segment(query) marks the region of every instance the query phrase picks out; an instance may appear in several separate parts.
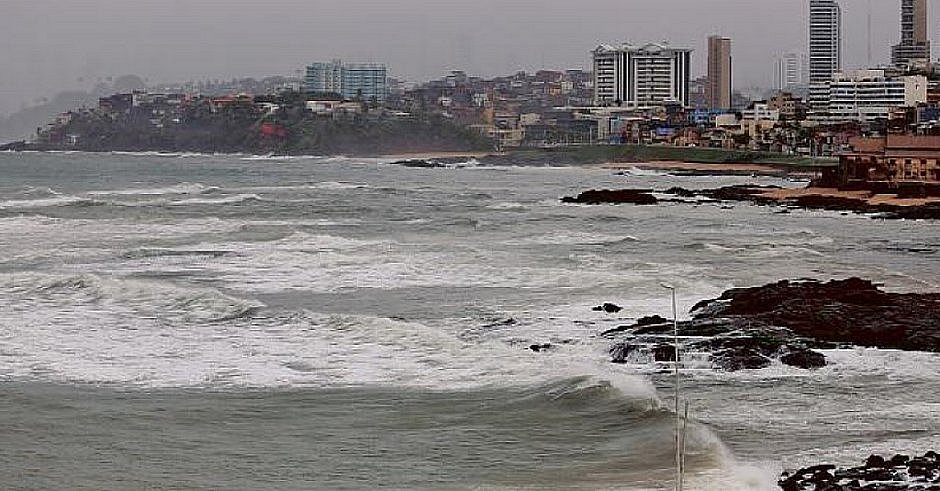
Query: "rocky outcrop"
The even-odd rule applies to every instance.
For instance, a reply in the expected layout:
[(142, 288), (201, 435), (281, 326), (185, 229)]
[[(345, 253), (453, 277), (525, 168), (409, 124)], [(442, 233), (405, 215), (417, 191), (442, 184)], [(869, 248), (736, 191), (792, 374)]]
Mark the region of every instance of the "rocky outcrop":
[(623, 308), (615, 304), (608, 302), (606, 302), (601, 305), (592, 308), (593, 311), (602, 311), (608, 313), (616, 313), (621, 311)]
[(926, 294), (908, 294), (884, 292), (870, 281), (854, 278), (826, 282), (810, 281), (783, 281), (759, 287), (734, 289), (724, 292), (718, 299), (703, 301), (693, 307), (694, 319), (711, 320), (718, 318), (741, 319), (786, 328), (799, 336), (827, 342), (873, 347), (940, 352), (940, 293)]
[(15, 151), (21, 151), (26, 149), (29, 147), (25, 141), (16, 141), (4, 144), (0, 144), (0, 152)]
[(940, 204), (932, 203), (916, 206), (902, 206), (883, 203), (873, 204), (866, 199), (818, 194), (810, 194), (779, 199), (766, 196), (765, 191), (781, 188), (774, 186), (736, 185), (710, 189), (691, 190), (679, 187), (675, 187), (664, 190), (662, 194), (668, 194), (683, 198), (700, 198), (701, 202), (716, 201), (745, 201), (760, 205), (782, 205), (790, 208), (849, 212), (874, 214), (876, 218), (897, 219), (940, 219)]
[(445, 164), (435, 160), (415, 159), (410, 159), (406, 160), (401, 160), (389, 163), (392, 165), (399, 165), (404, 167), (421, 168), (444, 168), (447, 166)]
[(940, 491), (940, 459), (935, 451), (930, 451), (922, 456), (911, 458), (905, 455), (896, 455), (889, 459), (874, 455), (870, 456), (862, 466), (851, 468), (838, 468), (834, 465), (818, 465), (800, 469), (792, 473), (784, 472), (778, 482), (780, 488), (787, 491)]
[[(775, 362), (803, 369), (815, 369), (826, 365), (826, 357), (817, 350), (849, 345), (940, 352), (940, 294), (905, 294), (884, 292), (871, 282), (857, 278), (824, 282), (814, 281), (783, 281), (759, 287), (727, 290), (721, 297), (700, 302), (693, 309), (693, 319), (677, 323), (682, 352), (706, 357), (715, 368), (730, 371), (765, 368)], [(671, 320), (658, 316), (647, 316), (630, 325), (625, 325), (604, 331), (601, 335), (614, 341), (609, 352), (614, 363), (674, 360), (674, 355), (664, 354), (663, 343), (671, 343), (675, 327)]]
[(658, 203), (657, 198), (651, 194), (651, 190), (631, 189), (622, 189), (620, 190), (591, 190), (580, 193), (577, 197), (564, 197), (560, 200), (565, 203), (588, 204), (594, 205), (601, 204), (626, 204), (649, 205)]

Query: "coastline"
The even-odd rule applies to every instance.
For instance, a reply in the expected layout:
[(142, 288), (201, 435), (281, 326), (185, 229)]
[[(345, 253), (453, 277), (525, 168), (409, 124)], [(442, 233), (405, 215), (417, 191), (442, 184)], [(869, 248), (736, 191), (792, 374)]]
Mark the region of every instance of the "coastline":
[(904, 198), (889, 194), (876, 194), (866, 191), (854, 191), (840, 190), (836, 188), (816, 187), (808, 187), (804, 188), (784, 188), (767, 190), (758, 194), (760, 197), (784, 203), (790, 201), (808, 197), (817, 197), (850, 200), (856, 200), (874, 208), (882, 206), (901, 207), (921, 207), (935, 204), (940, 205), (940, 197)]
[(776, 176), (793, 173), (792, 169), (783, 168), (767, 164), (739, 163), (701, 163), (663, 160), (659, 161), (630, 163), (612, 162), (601, 164), (599, 168), (620, 171), (633, 169), (671, 171), (708, 174), (712, 175), (719, 174), (748, 174)]

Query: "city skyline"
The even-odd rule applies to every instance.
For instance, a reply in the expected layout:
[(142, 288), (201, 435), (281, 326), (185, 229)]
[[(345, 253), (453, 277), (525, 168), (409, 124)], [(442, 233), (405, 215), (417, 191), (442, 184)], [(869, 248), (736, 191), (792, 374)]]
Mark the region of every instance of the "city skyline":
[[(415, 0), (388, 5), (371, 2), (322, 2), (314, 8), (295, 2), (269, 2), (262, 6), (237, 1), (222, 9), (181, 0), (170, 2), (141, 1), (132, 8), (117, 8), (115, 0), (91, 0), (81, 5), (13, 0), (4, 4), (5, 15), (0, 20), (0, 39), (6, 48), (0, 55), (3, 66), (16, 66), (0, 80), (0, 114), (6, 114), (60, 90), (89, 88), (98, 80), (127, 73), (139, 74), (153, 83), (283, 74), (295, 76), (309, 63), (322, 59), (342, 58), (352, 61), (388, 63), (390, 75), (414, 81), (435, 79), (455, 68), (486, 77), (522, 70), (590, 68), (590, 49), (600, 43), (668, 41), (673, 45), (693, 48), (692, 77), (706, 74), (707, 36), (716, 33), (735, 40), (734, 85), (772, 87), (775, 75), (766, 60), (785, 52), (805, 51), (807, 7), (803, 2), (716, 0), (706, 9), (695, 8), (701, 3), (683, 0), (631, 5), (605, 0), (572, 7), (556, 2), (522, 2), (494, 10), (496, 3), (486, 0), (470, 5), (441, 5)], [(866, 66), (866, 1), (841, 0), (844, 12), (845, 67)], [(899, 40), (898, 1), (874, 2), (873, 63), (889, 63), (891, 46)], [(361, 12), (363, 5), (384, 21), (354, 35), (343, 34), (365, 24), (354, 15), (343, 18), (343, 11)], [(928, 23), (930, 38), (938, 36), (936, 20)], [(668, 24), (657, 21), (667, 16), (676, 20)]]

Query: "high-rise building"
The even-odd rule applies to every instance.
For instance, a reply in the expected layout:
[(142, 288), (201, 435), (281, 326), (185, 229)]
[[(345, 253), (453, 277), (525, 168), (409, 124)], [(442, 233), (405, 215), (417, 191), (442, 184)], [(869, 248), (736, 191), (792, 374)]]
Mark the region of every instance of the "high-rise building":
[(802, 85), (805, 83), (804, 67), (805, 61), (805, 55), (799, 55), (796, 53), (786, 53), (775, 60), (774, 73), (774, 88), (780, 90), (789, 90)]
[(383, 64), (343, 63), (340, 59), (329, 62), (314, 63), (306, 67), (305, 87), (306, 93), (337, 93), (348, 99), (359, 99), (366, 102), (373, 101), (382, 102), (387, 98), (388, 90), (387, 67)]
[(919, 63), (929, 62), (930, 56), (930, 43), (927, 30), (928, 23), (927, 0), (901, 0), (901, 38), (900, 43), (892, 47), (892, 64), (901, 68), (909, 68)]
[(831, 80), (833, 74), (841, 70), (841, 8), (835, 0), (810, 0), (809, 37), (809, 80), (811, 84)]
[(654, 107), (672, 103), (688, 106), (689, 100), (691, 49), (671, 47), (665, 44), (651, 43), (640, 47), (625, 45), (618, 47), (603, 45), (593, 50), (595, 95), (594, 100), (595, 105), (607, 105), (612, 104), (640, 108)]
[(708, 57), (707, 72), (708, 82), (706, 88), (706, 103), (709, 109), (730, 109), (732, 105), (731, 95), (732, 91), (732, 70), (731, 39), (713, 35), (708, 38)]

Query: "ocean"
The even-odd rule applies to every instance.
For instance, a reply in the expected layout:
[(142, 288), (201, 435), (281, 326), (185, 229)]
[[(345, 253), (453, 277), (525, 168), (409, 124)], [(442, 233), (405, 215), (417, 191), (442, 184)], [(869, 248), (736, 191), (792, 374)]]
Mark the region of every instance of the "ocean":
[[(731, 287), (758, 285), (783, 279), (863, 277), (883, 284), (887, 290), (919, 292), (940, 290), (940, 225), (927, 221), (881, 220), (862, 215), (737, 204), (666, 202), (653, 206), (563, 205), (558, 198), (597, 188), (699, 188), (748, 183), (802, 186), (806, 183), (756, 176), (677, 176), (662, 172), (555, 166), (484, 166), (473, 159), (439, 168), (406, 168), (387, 159), (178, 154), (0, 153), (0, 488), (14, 490), (236, 489), (653, 490), (674, 488), (673, 377), (664, 367), (611, 364), (601, 332), (649, 314), (671, 315), (670, 293), (659, 285), (675, 284), (680, 312)], [(824, 351), (831, 364), (814, 372), (781, 366), (724, 374), (692, 356), (682, 373), (682, 396), (690, 406), (686, 490), (771, 490), (782, 470), (820, 463), (856, 465), (871, 453), (915, 453), (940, 448), (940, 354), (857, 348)], [(625, 307), (616, 315), (591, 310), (605, 301)], [(530, 344), (551, 344), (536, 353)]]

